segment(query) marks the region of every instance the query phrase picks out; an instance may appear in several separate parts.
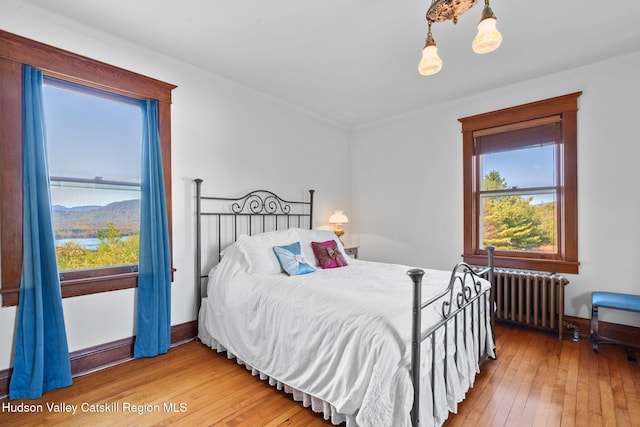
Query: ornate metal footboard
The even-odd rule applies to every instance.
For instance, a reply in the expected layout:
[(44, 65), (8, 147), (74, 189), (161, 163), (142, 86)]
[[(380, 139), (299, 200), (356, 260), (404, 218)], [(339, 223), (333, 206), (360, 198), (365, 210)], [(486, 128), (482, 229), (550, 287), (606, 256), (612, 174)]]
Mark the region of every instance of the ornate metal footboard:
[[(487, 247), (489, 266), (485, 269), (476, 273), (467, 263), (460, 263), (456, 265), (452, 272), (448, 287), (441, 293), (422, 304), (422, 278), (425, 272), (420, 269), (412, 269), (407, 272), (414, 283), (412, 329), (412, 350), (411, 365), (414, 396), (411, 417), (412, 426), (416, 427), (420, 425), (420, 375), (421, 343), (428, 339), (431, 339), (431, 383), (434, 413), (436, 406), (435, 397), (438, 390), (435, 390), (436, 350), (435, 340), (436, 332), (442, 329), (445, 335), (445, 347), (447, 343), (448, 323), (456, 320), (459, 313), (465, 313), (465, 320), (468, 309), (472, 314), (470, 327), (464, 329), (464, 333), (477, 334), (478, 349), (476, 354), (482, 359), (487, 353), (486, 342), (484, 348), (481, 338), (483, 329), (493, 331), (495, 313), (494, 308), (493, 276), (494, 262), (494, 247)], [(435, 304), (441, 304), (440, 311), (443, 319), (422, 333), (422, 310)], [(481, 290), (480, 279), (483, 274), (487, 274), (488, 280), (491, 284), (489, 292), (489, 301), (486, 300), (488, 293)], [(447, 364), (445, 360), (444, 366), (445, 390), (439, 390), (446, 394)], [(490, 318), (487, 322), (486, 315), (481, 317), (482, 309), (486, 312), (487, 306), (490, 310)], [(478, 317), (474, 322), (473, 313), (477, 308)], [(454, 333), (458, 335), (458, 328), (454, 328)], [(458, 344), (457, 335), (453, 341)]]

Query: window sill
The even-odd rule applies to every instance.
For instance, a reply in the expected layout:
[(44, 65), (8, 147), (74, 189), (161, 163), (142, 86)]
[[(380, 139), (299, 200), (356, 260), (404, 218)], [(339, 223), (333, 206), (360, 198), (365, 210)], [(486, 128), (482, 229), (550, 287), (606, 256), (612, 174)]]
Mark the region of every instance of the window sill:
[[(104, 292), (133, 288), (137, 287), (137, 283), (138, 273), (126, 273), (99, 277), (84, 278), (61, 281), (62, 298), (66, 298)], [(18, 304), (19, 290), (19, 285), (2, 291), (2, 306), (15, 306)]]
[[(557, 273), (578, 274), (579, 266), (579, 262), (559, 260), (526, 258), (508, 257), (496, 255), (494, 259), (495, 267), (502, 268), (516, 269), (538, 271)], [(488, 264), (487, 255), (470, 254), (472, 255), (463, 255), (463, 259), (467, 264), (484, 266)]]
[(62, 297), (64, 298), (104, 292), (133, 288), (137, 287), (138, 273), (125, 273), (99, 277), (84, 278), (61, 281)]
[[(132, 288), (136, 288), (138, 283), (138, 272), (129, 272), (131, 273), (116, 274), (97, 277), (88, 277), (61, 281), (62, 298), (66, 298), (86, 295)], [(2, 307), (18, 305), (19, 289), (19, 285), (5, 290), (0, 290), (2, 297)], [(172, 267), (171, 281), (173, 282), (176, 269)]]

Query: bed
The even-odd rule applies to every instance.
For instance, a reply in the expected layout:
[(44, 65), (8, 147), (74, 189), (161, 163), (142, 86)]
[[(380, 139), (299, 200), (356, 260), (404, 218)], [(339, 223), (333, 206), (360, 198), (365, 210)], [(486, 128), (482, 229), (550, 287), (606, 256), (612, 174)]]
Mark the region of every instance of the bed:
[(201, 295), (198, 338), (206, 345), (233, 358), (271, 385), (283, 390), (333, 423), (351, 426), (394, 426), (441, 425), (473, 385), (481, 361), (486, 357), (495, 358), (492, 322), (492, 286), (462, 262), (451, 271), (440, 271), (354, 259), (347, 256), (339, 239), (330, 231), (313, 229), (313, 189), (307, 201), (287, 201), (268, 191), (255, 191), (238, 198), (210, 197), (201, 195), (202, 180), (196, 180), (196, 286)]

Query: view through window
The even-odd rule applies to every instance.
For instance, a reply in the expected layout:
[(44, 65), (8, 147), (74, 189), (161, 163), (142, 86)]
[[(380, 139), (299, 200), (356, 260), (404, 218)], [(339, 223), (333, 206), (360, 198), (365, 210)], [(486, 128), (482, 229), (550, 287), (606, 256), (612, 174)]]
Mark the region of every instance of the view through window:
[(561, 142), (560, 126), (555, 123), (540, 126), (479, 137), (475, 140), (478, 154), (480, 176), (477, 181), (480, 187), (478, 191), (480, 199), (480, 241), (483, 249), (490, 244), (498, 250), (539, 252), (556, 254), (557, 250), (557, 204), (559, 187), (557, 178), (558, 162), (558, 143)]
[(142, 110), (138, 101), (105, 93), (46, 77), (44, 85), (44, 102), (53, 220), (59, 271), (66, 271), (128, 265), (137, 265), (139, 240), (142, 121)]

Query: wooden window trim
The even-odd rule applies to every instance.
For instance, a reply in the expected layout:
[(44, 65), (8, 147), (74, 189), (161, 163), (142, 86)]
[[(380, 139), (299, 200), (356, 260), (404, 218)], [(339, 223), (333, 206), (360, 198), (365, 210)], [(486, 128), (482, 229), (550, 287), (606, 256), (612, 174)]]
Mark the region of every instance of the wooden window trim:
[(522, 254), (506, 251), (497, 251), (495, 261), (497, 267), (577, 274), (579, 268), (578, 253), (577, 200), (577, 100), (582, 92), (576, 92), (570, 94), (459, 119), (462, 125), (463, 143), (464, 231), (464, 261), (471, 264), (485, 265), (487, 261), (486, 251), (480, 249), (478, 216), (480, 203), (479, 194), (475, 193), (476, 183), (475, 171), (474, 134), (492, 133), (490, 129), (502, 127), (506, 129), (518, 127), (520, 123), (560, 116), (562, 125), (562, 155), (559, 162), (560, 172), (560, 198), (558, 202), (558, 220), (560, 231), (558, 238), (558, 255), (552, 259), (543, 255)]
[[(172, 91), (176, 86), (7, 32), (0, 30), (0, 245), (1, 261), (0, 294), (2, 298), (2, 306), (16, 305), (18, 301), (22, 260), (22, 188), (21, 184), (22, 167), (22, 68), (25, 63), (41, 70), (47, 76), (138, 100), (153, 99), (158, 100), (161, 150), (163, 158), (164, 175), (170, 243), (172, 242), (171, 155), (171, 118), (170, 111)], [(121, 289), (137, 287), (137, 273), (123, 273), (89, 278), (62, 280), (61, 285), (63, 298)]]

